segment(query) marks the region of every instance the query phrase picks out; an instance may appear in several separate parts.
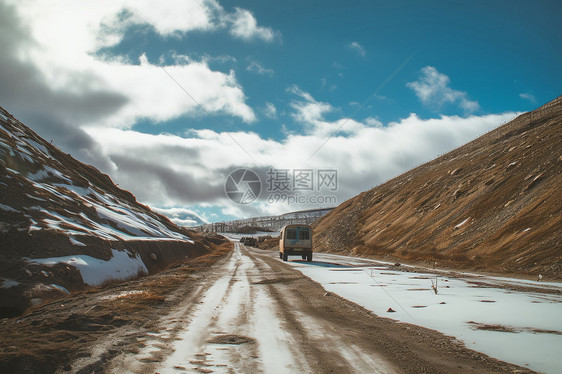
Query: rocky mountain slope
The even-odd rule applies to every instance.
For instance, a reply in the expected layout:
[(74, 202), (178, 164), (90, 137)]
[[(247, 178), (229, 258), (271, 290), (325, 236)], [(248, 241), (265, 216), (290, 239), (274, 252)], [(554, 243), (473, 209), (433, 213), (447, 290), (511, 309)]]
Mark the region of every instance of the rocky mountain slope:
[(316, 250), (330, 252), (399, 260), (428, 262), (440, 266), (506, 273), (542, 275), (554, 279), (562, 278), (562, 125), (562, 96), (532, 112), (527, 113), (471, 142), (455, 150), (359, 195), (345, 202), (317, 222), (315, 235)]
[(225, 239), (218, 237), (206, 237), (176, 226), (166, 218), (138, 203), (132, 194), (117, 187), (110, 178), (93, 167), (81, 163), (44, 140), (0, 107), (0, 318), (19, 314), (28, 307), (43, 300), (90, 286), (97, 286), (112, 280), (121, 280), (159, 271), (178, 261), (208, 253)]

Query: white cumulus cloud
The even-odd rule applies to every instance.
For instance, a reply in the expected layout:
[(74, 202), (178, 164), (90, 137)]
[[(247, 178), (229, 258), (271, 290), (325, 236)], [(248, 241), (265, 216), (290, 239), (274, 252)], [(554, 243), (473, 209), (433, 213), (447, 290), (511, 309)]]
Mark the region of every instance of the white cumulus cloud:
[(271, 42), (275, 39), (276, 33), (271, 28), (258, 26), (257, 21), (252, 12), (237, 7), (235, 13), (230, 16), (231, 25), (230, 32), (235, 37), (246, 40), (251, 40), (260, 39), (267, 42)]
[[(59, 122), (67, 121), (79, 126), (95, 124), (128, 128), (141, 119), (158, 122), (185, 115), (199, 115), (201, 110), (160, 67), (164, 61), (149, 61), (143, 53), (139, 57), (99, 54), (100, 48), (115, 46), (123, 40), (131, 26), (138, 25), (152, 28), (154, 32), (164, 37), (182, 38), (189, 32), (200, 31), (230, 30), (235, 37), (247, 40), (256, 38), (269, 41), (275, 33), (268, 28), (259, 26), (251, 13), (238, 7), (233, 14), (227, 14), (216, 0), (173, 0), (157, 3), (146, 0), (114, 0), (110, 1), (88, 0), (77, 1), (67, 0), (21, 1), (7, 0), (0, 10), (10, 19), (11, 26), (5, 23), (2, 32), (11, 44), (4, 47), (5, 59), (2, 63), (0, 85), (8, 88), (10, 78), (25, 74), (27, 83), (19, 85), (19, 89), (3, 92), (0, 88), (0, 99), (16, 103), (11, 109), (22, 112), (17, 105), (36, 95), (46, 96), (45, 90), (52, 96), (52, 101), (43, 109), (35, 108), (35, 112), (46, 111), (57, 114)], [(246, 122), (255, 121), (255, 114), (247, 104), (243, 89), (233, 71), (225, 73), (211, 69), (207, 63), (208, 58), (197, 61), (187, 56), (176, 55), (173, 63), (164, 67), (207, 111), (237, 117)], [(266, 68), (259, 73), (269, 73)]]
[(413, 90), (416, 94), (423, 104), (434, 107), (438, 110), (444, 103), (454, 103), (460, 106), (465, 112), (470, 113), (477, 111), (480, 107), (477, 101), (470, 100), (466, 92), (453, 89), (450, 86), (450, 79), (447, 75), (440, 73), (435, 67), (427, 66), (421, 69), (421, 75), (419, 81), (410, 82), (406, 85)]
[[(123, 129), (93, 129), (88, 132), (101, 145), (104, 155), (114, 164), (110, 174), (122, 187), (133, 191), (140, 200), (154, 206), (175, 206), (204, 202), (209, 206), (218, 207), (223, 213), (245, 217), (272, 214), (317, 207), (305, 204), (267, 203), (269, 195), (266, 190), (266, 173), (270, 168), (287, 170), (304, 169), (321, 169), (338, 170), (338, 191), (322, 191), (336, 196), (338, 204), (395, 176), (465, 143), (513, 118), (515, 113), (465, 117), (447, 116), (431, 119), (421, 119), (415, 114), (394, 122), (384, 124), (373, 118), (360, 121), (344, 117), (328, 120), (325, 116), (338, 114), (331, 105), (317, 100), (307, 92), (295, 86), (290, 88), (288, 93), (293, 96), (292, 106), (294, 115), (306, 130), (303, 134), (291, 133), (281, 140), (268, 139), (251, 132), (219, 132), (211, 130), (194, 130), (182, 135), (151, 135)], [(224, 192), (224, 183), (229, 172), (240, 167), (246, 167), (256, 171), (262, 178), (263, 190), (260, 199), (249, 205), (238, 205), (228, 200)]]

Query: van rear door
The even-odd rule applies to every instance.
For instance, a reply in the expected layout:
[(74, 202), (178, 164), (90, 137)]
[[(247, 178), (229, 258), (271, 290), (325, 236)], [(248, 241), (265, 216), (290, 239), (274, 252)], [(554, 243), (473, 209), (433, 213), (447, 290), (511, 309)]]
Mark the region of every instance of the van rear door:
[(286, 229), (285, 244), (286, 247), (295, 248), (311, 248), (311, 241), (310, 228), (306, 226), (298, 226)]

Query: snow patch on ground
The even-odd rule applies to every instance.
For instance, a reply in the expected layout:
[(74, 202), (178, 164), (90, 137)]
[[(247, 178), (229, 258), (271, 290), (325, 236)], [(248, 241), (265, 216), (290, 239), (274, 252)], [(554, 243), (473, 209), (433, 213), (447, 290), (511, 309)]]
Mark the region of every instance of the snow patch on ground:
[[(276, 310), (270, 298), (263, 289), (256, 289), (255, 308), (254, 336), (258, 338), (258, 348), (262, 359), (263, 369), (265, 373), (291, 372), (311, 372), (309, 368), (300, 369), (295, 358), (299, 352), (294, 352), (291, 348), (296, 346), (291, 337), (281, 324), (281, 321), (275, 315)], [(298, 360), (301, 362), (307, 362), (304, 360)]]
[(45, 179), (49, 177), (49, 176), (46, 170), (44, 169), (40, 169), (36, 172), (31, 174), (28, 174), (27, 178), (34, 181), (40, 181)]
[(90, 188), (81, 187), (75, 186), (71, 184), (67, 184), (55, 183), (54, 186), (60, 187), (65, 189), (73, 193), (79, 198), (81, 198), (89, 195), (93, 195), (94, 191)]
[(0, 210), (4, 210), (5, 211), (18, 213), (18, 211), (9, 206), (5, 205), (0, 203)]
[(51, 167), (45, 165), (35, 173), (29, 174), (27, 176), (28, 179), (37, 182), (39, 182), (50, 177), (55, 177), (68, 183), (72, 183), (71, 180), (59, 171)]
[(20, 284), (19, 282), (11, 279), (5, 278), (0, 278), (0, 287), (3, 288), (9, 288), (14, 287)]
[(132, 217), (122, 213), (114, 211), (108, 208), (101, 206), (96, 206), (95, 208), (99, 217), (104, 220), (113, 222), (118, 229), (125, 232), (129, 233), (135, 236), (145, 236), (148, 234), (142, 230), (142, 226)]
[(106, 300), (115, 300), (121, 298), (127, 297), (132, 295), (136, 295), (145, 293), (147, 291), (139, 290), (133, 290), (129, 291), (122, 291), (116, 294), (104, 296), (99, 299)]
[(67, 294), (71, 293), (64, 287), (56, 284), (48, 284), (47, 287), (56, 289), (63, 293)]
[(69, 236), (69, 239), (70, 243), (76, 246), (86, 246), (86, 245), (78, 240), (71, 236)]
[(28, 263), (37, 264), (54, 265), (58, 263), (64, 263), (75, 267), (80, 271), (83, 281), (90, 286), (97, 286), (111, 280), (124, 280), (134, 278), (140, 275), (148, 274), (148, 270), (138, 254), (132, 257), (128, 251), (121, 251), (113, 249), (112, 252), (113, 256), (110, 260), (106, 261), (85, 255), (80, 255), (57, 257), (41, 259), (26, 259)]
[(460, 223), (455, 226), (454, 228), (457, 229), (461, 227), (467, 222), (469, 221), (470, 217), (466, 219)]
[(48, 150), (44, 145), (37, 142), (31, 139), (26, 139), (27, 143), (38, 151), (42, 153), (43, 153), (43, 155), (49, 158), (52, 158), (49, 151)]
[[(500, 288), (500, 284), (523, 285), (562, 290), (562, 284), (527, 281), (496, 277), (459, 278), (442, 275), (437, 276), (437, 295), (431, 287), (436, 278), (436, 274), (392, 271), (384, 264), (362, 259), (350, 259), (341, 262), (343, 256), (315, 254), (315, 261), (311, 263), (296, 261), (289, 262), (293, 267), (320, 284), (327, 290), (366, 308), (381, 316), (426, 327), (460, 339), (467, 347), (502, 360), (547, 373), (562, 373), (562, 365), (559, 358), (562, 346), (562, 294), (513, 291)], [(395, 313), (386, 312), (391, 307)]]

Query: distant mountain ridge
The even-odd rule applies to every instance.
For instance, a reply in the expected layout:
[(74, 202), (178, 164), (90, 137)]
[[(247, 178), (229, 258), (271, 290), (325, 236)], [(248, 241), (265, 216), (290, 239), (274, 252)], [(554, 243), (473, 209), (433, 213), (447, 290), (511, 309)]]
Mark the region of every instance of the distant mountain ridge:
[(210, 252), (215, 244), (224, 240), (217, 237), (208, 238), (175, 225), (167, 218), (138, 203), (130, 192), (119, 189), (108, 176), (62, 152), (39, 136), (0, 107), (0, 317), (19, 314), (30, 305), (51, 297), (108, 281), (130, 278), (158, 271), (186, 257), (193, 257)]
[(562, 125), (562, 96), (534, 111), (527, 113), (471, 142), (430, 162), (422, 165), (343, 203), (318, 221), (315, 226), (315, 250), (398, 260), (421, 261), (458, 268), (507, 273), (545, 275), (555, 279), (562, 278)]

